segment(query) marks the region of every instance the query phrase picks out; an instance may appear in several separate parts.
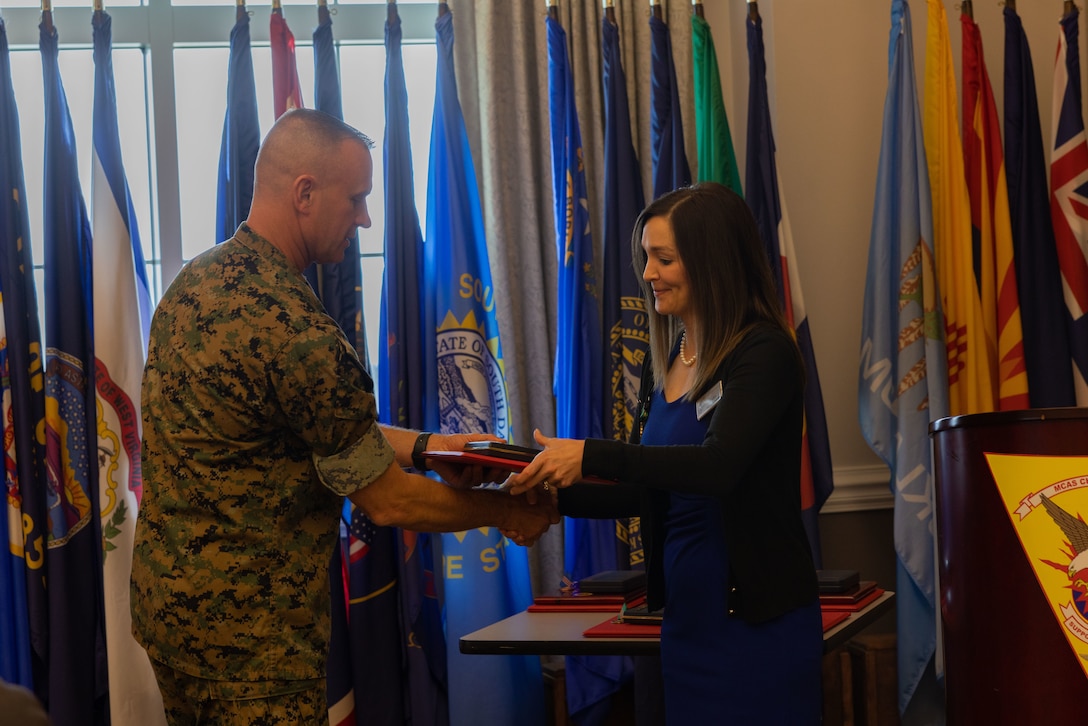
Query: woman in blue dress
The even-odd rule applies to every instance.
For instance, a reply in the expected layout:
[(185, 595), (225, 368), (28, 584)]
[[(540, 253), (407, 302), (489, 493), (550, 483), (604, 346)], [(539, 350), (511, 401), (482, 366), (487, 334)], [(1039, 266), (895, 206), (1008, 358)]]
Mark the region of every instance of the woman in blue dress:
[[(554, 439), (535, 433), (543, 452), (510, 483), (513, 491), (557, 492), (561, 514), (588, 517), (641, 516), (650, 608), (664, 607), (661, 654), (665, 714), (668, 724), (818, 724), (821, 719), (822, 628), (815, 570), (802, 520), (800, 492), (804, 377), (802, 360), (780, 306), (756, 224), (744, 200), (720, 184), (704, 183), (667, 193), (648, 206), (636, 221), (632, 242), (634, 266), (641, 276), (649, 321), (650, 349), (643, 369), (638, 418), (630, 441)], [(615, 486), (580, 483), (588, 475), (615, 481)]]

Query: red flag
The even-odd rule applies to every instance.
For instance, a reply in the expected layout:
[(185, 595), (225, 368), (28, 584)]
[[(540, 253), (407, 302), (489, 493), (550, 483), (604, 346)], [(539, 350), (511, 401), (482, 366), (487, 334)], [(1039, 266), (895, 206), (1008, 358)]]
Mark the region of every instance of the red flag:
[(964, 168), (970, 200), (975, 280), (981, 304), (991, 379), (997, 384), (997, 410), (1025, 409), (1030, 407), (1017, 283), (1013, 261), (1013, 246), (1005, 167), (995, 102), (984, 60), (981, 36), (977, 25), (969, 15), (962, 13), (963, 111)]
[(281, 116), (286, 110), (303, 107), (295, 57), (295, 40), (279, 8), (272, 10), (270, 25), (270, 39), (272, 59), (273, 88), (275, 117)]

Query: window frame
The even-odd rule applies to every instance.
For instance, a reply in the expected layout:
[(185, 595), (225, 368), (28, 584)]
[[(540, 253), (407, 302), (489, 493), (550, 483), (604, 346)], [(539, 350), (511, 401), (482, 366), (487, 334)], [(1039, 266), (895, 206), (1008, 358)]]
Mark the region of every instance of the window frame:
[[(227, 47), (238, 9), (235, 5), (172, 6), (169, 0), (149, 0), (146, 6), (105, 8), (112, 18), (112, 36), (114, 47), (144, 47), (150, 69), (148, 95), (149, 132), (152, 153), (150, 178), (155, 259), (159, 266), (160, 293), (170, 284), (185, 262), (182, 250), (178, 143), (174, 75), (174, 50), (178, 47)], [(352, 44), (383, 45), (389, 3), (377, 0), (371, 4), (329, 4), (337, 47)], [(2, 12), (11, 50), (38, 49), (41, 12), (36, 8), (6, 8)], [(61, 33), (61, 50), (88, 47), (92, 39), (90, 22), (93, 9), (64, 7), (52, 9), (53, 22)], [(404, 43), (435, 43), (436, 4), (413, 4), (397, 5)], [(317, 2), (310, 5), (282, 5), (283, 16), (296, 35), (309, 33), (317, 26)], [(268, 43), (270, 4), (246, 6), (251, 18), (251, 42), (256, 46)]]

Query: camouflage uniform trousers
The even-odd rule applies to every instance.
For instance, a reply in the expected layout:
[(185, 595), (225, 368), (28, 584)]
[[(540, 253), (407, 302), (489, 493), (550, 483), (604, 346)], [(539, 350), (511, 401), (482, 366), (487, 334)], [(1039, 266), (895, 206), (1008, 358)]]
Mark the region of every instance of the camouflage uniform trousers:
[(316, 725), (327, 726), (329, 722), (325, 679), (285, 681), (238, 682), (209, 680), (177, 671), (152, 659), (152, 664), (162, 696), (167, 721), (170, 726), (277, 726)]

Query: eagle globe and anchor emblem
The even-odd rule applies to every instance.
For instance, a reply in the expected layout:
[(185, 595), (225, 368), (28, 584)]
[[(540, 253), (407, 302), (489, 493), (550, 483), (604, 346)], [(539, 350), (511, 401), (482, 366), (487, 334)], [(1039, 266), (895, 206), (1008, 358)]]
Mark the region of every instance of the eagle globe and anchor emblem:
[[(1066, 568), (1072, 599), (1069, 603), (1058, 605), (1064, 619), (1062, 625), (1073, 636), (1084, 643), (1088, 643), (1088, 524), (1081, 518), (1066, 511), (1044, 494), (1040, 493), (1039, 497), (1044, 508), (1054, 521), (1061, 529), (1071, 549), (1071, 558)], [(1057, 563), (1047, 563), (1057, 567)]]
[(499, 344), (497, 336), (488, 339), (486, 323), (477, 320), (475, 311), (470, 311), (461, 322), (450, 311), (437, 329), (437, 378), (440, 430), (445, 433), (488, 432), (506, 439), (509, 433), (509, 421), (503, 364), (498, 352)]

